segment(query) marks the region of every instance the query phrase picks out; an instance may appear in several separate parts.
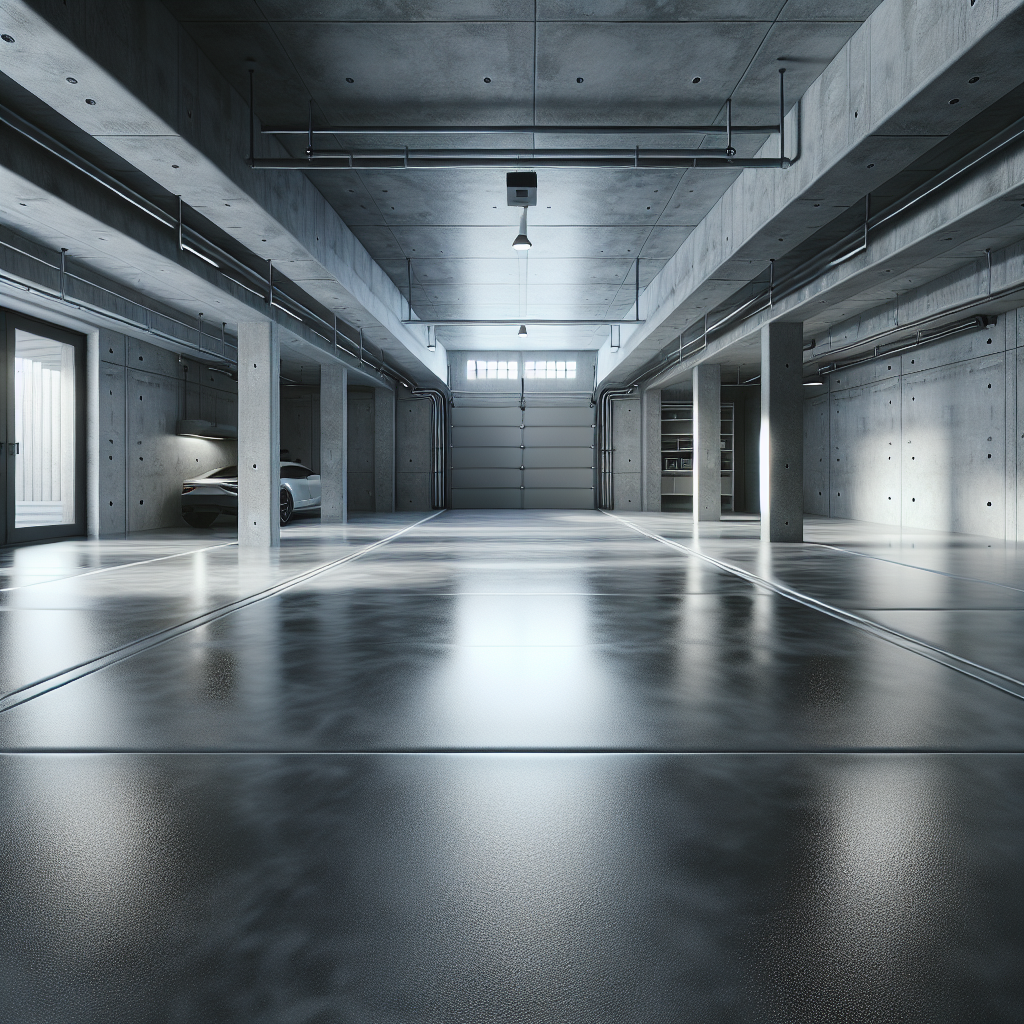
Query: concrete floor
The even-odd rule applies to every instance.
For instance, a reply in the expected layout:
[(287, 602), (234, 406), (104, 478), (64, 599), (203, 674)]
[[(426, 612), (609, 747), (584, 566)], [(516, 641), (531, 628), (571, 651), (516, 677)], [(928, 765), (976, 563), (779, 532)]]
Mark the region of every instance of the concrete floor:
[(1019, 1021), (1024, 1019), (1024, 669), (1024, 555), (994, 540), (809, 519), (805, 546), (759, 546), (756, 521), (740, 517), (695, 531), (690, 517), (582, 512), (451, 513), (362, 517), (346, 528), (297, 521), (270, 556), (239, 553), (227, 529), (158, 532), (115, 541), (73, 541), (0, 552), (0, 959), (0, 1019), (24, 1021)]

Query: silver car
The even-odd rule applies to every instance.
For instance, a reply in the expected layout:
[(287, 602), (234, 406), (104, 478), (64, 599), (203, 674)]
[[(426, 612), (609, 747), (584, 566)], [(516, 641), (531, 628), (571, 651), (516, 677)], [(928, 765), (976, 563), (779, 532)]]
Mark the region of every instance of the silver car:
[[(238, 517), (238, 466), (229, 466), (212, 471), (184, 482), (181, 497), (182, 514), (186, 523), (197, 528), (210, 527), (220, 513)], [(321, 477), (297, 462), (281, 462), (280, 522), (282, 526), (290, 522), (296, 510), (319, 509), (321, 504)]]

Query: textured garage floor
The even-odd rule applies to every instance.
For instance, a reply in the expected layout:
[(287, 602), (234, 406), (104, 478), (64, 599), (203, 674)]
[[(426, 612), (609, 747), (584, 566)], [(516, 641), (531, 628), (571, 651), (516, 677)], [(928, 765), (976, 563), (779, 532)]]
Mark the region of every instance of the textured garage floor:
[(170, 532), (0, 551), (0, 1019), (23, 1021), (1022, 1021), (1024, 1000), (1024, 558), (995, 541), (809, 519), (807, 545), (760, 547), (754, 522), (740, 518), (694, 533), (689, 516), (447, 512), (435, 517), (365, 516), (346, 528), (298, 522), (272, 555), (240, 554), (228, 534)]

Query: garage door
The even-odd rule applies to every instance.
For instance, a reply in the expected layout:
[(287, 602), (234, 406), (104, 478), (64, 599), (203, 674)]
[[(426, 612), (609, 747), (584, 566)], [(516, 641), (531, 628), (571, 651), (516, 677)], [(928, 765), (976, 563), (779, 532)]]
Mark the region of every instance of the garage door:
[(484, 397), (460, 398), (452, 410), (452, 504), (454, 508), (535, 509), (549, 508), (594, 509), (595, 412), (586, 393), (578, 398), (527, 395), (524, 409), (517, 398)]

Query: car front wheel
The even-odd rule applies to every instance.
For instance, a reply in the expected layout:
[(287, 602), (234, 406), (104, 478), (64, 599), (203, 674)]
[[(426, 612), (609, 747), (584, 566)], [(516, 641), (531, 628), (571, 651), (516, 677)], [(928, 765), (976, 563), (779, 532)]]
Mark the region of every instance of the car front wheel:
[(282, 488), (281, 492), (280, 507), (280, 522), (282, 526), (287, 524), (293, 516), (294, 510), (294, 501), (293, 497), (288, 489)]

